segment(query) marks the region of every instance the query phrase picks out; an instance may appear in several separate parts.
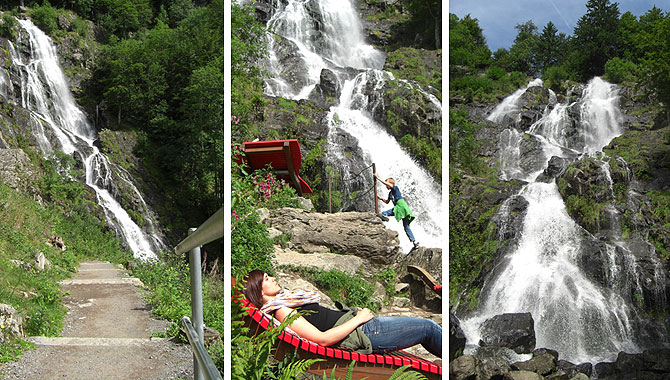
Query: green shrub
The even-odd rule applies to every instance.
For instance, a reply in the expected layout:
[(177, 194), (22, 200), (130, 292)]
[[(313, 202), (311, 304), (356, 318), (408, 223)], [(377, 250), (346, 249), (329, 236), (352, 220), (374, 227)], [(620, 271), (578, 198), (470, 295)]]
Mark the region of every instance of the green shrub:
[(568, 87), (564, 84), (569, 78), (569, 74), (565, 67), (561, 66), (553, 66), (546, 69), (543, 73), (542, 78), (545, 82), (545, 86), (557, 92), (561, 92), (565, 91)]
[(18, 23), (14, 17), (10, 13), (6, 12), (0, 17), (0, 37), (2, 37), (14, 41), (17, 36), (17, 29)]
[(493, 66), (488, 69), (487, 73), (487, 77), (490, 79), (494, 80), (498, 80), (506, 76), (507, 75), (506, 71), (502, 68), (498, 66)]
[(607, 61), (605, 65), (605, 71), (604, 78), (610, 82), (620, 84), (632, 80), (636, 77), (637, 67), (635, 64), (627, 60), (621, 59), (616, 57)]
[(52, 7), (48, 1), (45, 1), (42, 6), (36, 7), (31, 14), (31, 18), (34, 24), (42, 30), (45, 34), (50, 35), (58, 29), (57, 19), (58, 13), (56, 8)]
[(254, 211), (252, 213), (233, 222), (231, 228), (231, 244), (232, 250), (231, 259), (232, 273), (235, 278), (240, 279), (244, 277), (250, 271), (256, 269), (262, 270), (269, 274), (274, 275), (275, 273), (271, 263), (273, 249), (273, 245), (265, 225), (261, 224), (258, 216)]

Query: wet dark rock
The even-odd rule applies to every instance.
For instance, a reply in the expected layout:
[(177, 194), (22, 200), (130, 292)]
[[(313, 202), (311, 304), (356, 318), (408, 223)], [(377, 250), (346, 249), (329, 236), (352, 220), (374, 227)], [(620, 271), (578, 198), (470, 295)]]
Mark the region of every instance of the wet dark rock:
[(549, 183), (555, 178), (563, 174), (571, 160), (570, 159), (554, 156), (549, 160), (547, 167), (541, 175), (537, 177), (537, 181), (542, 182)]
[(535, 349), (532, 353), (533, 357), (541, 355), (548, 354), (552, 356), (557, 360), (558, 360), (559, 354), (556, 350), (554, 350), (546, 348), (537, 348), (539, 349)]
[(479, 343), (482, 346), (496, 346), (507, 347), (518, 353), (529, 353), (533, 351), (536, 343), (534, 325), (534, 321), (530, 313), (509, 313), (495, 316), (485, 321), (480, 328), (482, 337)]
[(659, 372), (666, 373), (670, 373), (670, 348), (660, 348), (658, 349), (653, 349), (644, 351), (642, 355), (643, 360), (647, 363), (647, 369)]
[(647, 350), (642, 353), (630, 354), (623, 352), (619, 353), (615, 362), (603, 362), (596, 364), (595, 368), (598, 378), (617, 379), (648, 379), (652, 380), (659, 379), (666, 379), (670, 378), (670, 348), (662, 348), (660, 349)]
[(526, 174), (540, 170), (545, 166), (546, 160), (542, 143), (538, 138), (532, 135), (524, 135), (521, 139), (519, 146), (520, 156), (519, 166)]
[(463, 331), (460, 326), (460, 322), (456, 316), (451, 312), (449, 314), (449, 360), (451, 361), (462, 354), (464, 347), (465, 349), (466, 338)]
[(336, 74), (331, 69), (322, 69), (320, 76), (320, 80), (310, 95), (309, 98), (314, 101), (325, 107), (329, 107), (337, 104), (338, 103), (341, 91), (341, 85)]
[(593, 371), (593, 365), (590, 363), (584, 363), (577, 365), (567, 361), (563, 360), (557, 360), (557, 368), (560, 370), (566, 372), (570, 378), (575, 377), (578, 373), (582, 373), (590, 377)]
[(274, 35), (275, 41), (275, 51), (279, 65), (282, 67), (282, 72), (280, 76), (285, 82), (289, 84), (294, 92), (298, 89), (304, 87), (309, 84), (308, 69), (296, 44), (288, 39), (278, 35)]
[(612, 375), (616, 373), (616, 364), (613, 362), (599, 362), (601, 363), (597, 363), (594, 367), (595, 372), (599, 378), (604, 378), (604, 377)]

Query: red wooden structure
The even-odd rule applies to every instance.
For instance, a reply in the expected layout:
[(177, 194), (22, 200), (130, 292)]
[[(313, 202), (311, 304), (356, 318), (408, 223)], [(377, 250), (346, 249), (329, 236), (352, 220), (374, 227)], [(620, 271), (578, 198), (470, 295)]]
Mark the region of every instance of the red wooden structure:
[(285, 140), (243, 142), (243, 149), (246, 155), (247, 163), (252, 170), (263, 169), (269, 164), (272, 168), (274, 174), (285, 180), (296, 189), (299, 195), (313, 192), (309, 185), (299, 176), (299, 172), (301, 165), (301, 150), (297, 139), (289, 139)]

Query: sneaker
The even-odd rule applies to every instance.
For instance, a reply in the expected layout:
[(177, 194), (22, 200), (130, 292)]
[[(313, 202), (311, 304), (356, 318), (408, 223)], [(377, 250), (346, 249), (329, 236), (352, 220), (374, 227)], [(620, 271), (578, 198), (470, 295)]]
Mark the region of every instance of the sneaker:
[(389, 221), (389, 218), (384, 215), (380, 213), (376, 214), (382, 221), (387, 222)]
[(418, 241), (414, 241), (413, 244), (413, 248), (417, 248), (419, 246), (419, 242)]

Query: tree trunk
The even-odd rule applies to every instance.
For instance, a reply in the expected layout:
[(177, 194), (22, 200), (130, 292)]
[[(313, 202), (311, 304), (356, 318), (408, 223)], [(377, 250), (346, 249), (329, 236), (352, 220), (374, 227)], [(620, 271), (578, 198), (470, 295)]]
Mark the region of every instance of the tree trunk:
[(120, 125), (121, 121), (121, 108), (120, 106), (118, 110), (117, 121), (117, 125)]
[(441, 49), (441, 20), (437, 19), (435, 19), (435, 37), (436, 49)]

